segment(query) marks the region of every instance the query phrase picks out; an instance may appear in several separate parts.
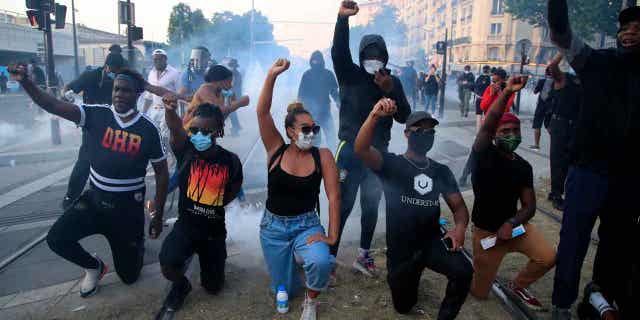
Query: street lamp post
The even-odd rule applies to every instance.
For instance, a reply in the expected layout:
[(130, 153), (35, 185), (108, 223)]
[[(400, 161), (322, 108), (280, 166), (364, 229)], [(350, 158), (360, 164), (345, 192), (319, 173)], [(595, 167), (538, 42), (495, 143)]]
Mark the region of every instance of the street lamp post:
[(72, 15), (72, 27), (73, 39), (74, 61), (74, 67), (75, 77), (77, 78), (79, 75), (79, 64), (77, 36), (76, 24), (75, 13), (75, 1), (73, 0), (71, 1)]

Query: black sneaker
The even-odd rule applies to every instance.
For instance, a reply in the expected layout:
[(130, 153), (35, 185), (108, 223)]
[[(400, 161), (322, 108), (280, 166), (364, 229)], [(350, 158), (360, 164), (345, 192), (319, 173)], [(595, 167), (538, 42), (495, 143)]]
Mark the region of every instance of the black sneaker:
[(182, 308), (185, 299), (192, 289), (192, 287), (189, 281), (185, 280), (183, 284), (173, 284), (171, 290), (168, 295), (164, 303), (164, 305), (168, 311), (173, 311), (173, 312), (177, 311)]
[(564, 199), (560, 196), (555, 196), (551, 199), (552, 205), (556, 210), (563, 211), (564, 209)]

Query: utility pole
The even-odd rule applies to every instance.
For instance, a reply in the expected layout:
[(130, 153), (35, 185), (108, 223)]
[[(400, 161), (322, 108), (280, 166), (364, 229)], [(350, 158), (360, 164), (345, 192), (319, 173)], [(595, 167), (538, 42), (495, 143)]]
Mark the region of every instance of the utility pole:
[(250, 23), (250, 66), (253, 61), (255, 49), (254, 36), (254, 29), (255, 9), (255, 0), (252, 0), (251, 10)]
[(447, 66), (447, 62), (448, 40), (448, 29), (449, 28), (445, 29), (445, 36), (444, 47), (443, 60), (442, 75), (441, 80), (443, 83), (441, 87), (440, 98), (439, 102), (440, 106), (439, 111), (439, 116), (444, 117), (445, 92), (447, 81), (447, 72), (446, 74)]
[(75, 77), (76, 79), (79, 75), (79, 62), (78, 51), (77, 32), (76, 28), (75, 9), (75, 0), (71, 0), (72, 14), (72, 23), (73, 39), (74, 61), (74, 67)]
[[(42, 18), (44, 23), (43, 27), (45, 44), (46, 73), (47, 87), (47, 91), (54, 96), (58, 96), (58, 82), (55, 71), (55, 66), (53, 50), (52, 27), (51, 13), (54, 8), (52, 8), (52, 2), (48, 1), (41, 1)], [(60, 125), (58, 117), (52, 115), (51, 120), (51, 133), (52, 143), (55, 145), (61, 145), (61, 140)]]
[(132, 27), (133, 12), (130, 0), (127, 0), (127, 11), (128, 9), (127, 19), (126, 24), (127, 22), (127, 37), (128, 57), (128, 61), (129, 67), (135, 69), (135, 60), (134, 62), (135, 57), (132, 42), (132, 37), (131, 33)]

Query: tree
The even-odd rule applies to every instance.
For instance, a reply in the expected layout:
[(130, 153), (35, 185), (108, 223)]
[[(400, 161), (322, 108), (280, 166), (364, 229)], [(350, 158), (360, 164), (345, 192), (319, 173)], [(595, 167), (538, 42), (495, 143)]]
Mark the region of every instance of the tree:
[(406, 32), (407, 28), (405, 24), (400, 21), (397, 8), (394, 6), (384, 5), (381, 9), (366, 26), (355, 26), (350, 28), (350, 48), (354, 59), (359, 58), (359, 44), (362, 37), (368, 34), (376, 34), (380, 35), (384, 38), (386, 43), (389, 48), (395, 47), (399, 48), (404, 46), (406, 42)]
[(170, 19), (168, 29), (168, 40), (171, 45), (181, 45), (189, 41), (193, 37), (203, 33), (207, 31), (211, 24), (211, 22), (205, 18), (203, 12), (199, 9), (192, 11), (189, 5), (180, 2), (178, 5), (174, 6), (170, 15)]
[[(599, 33), (615, 37), (617, 32), (617, 15), (621, 8), (623, 0), (568, 0), (569, 16), (571, 22), (572, 28), (576, 35), (588, 41), (594, 40), (594, 36)], [(504, 0), (506, 12), (511, 14), (516, 18), (527, 22), (537, 27), (547, 28), (547, 6), (548, 0)]]

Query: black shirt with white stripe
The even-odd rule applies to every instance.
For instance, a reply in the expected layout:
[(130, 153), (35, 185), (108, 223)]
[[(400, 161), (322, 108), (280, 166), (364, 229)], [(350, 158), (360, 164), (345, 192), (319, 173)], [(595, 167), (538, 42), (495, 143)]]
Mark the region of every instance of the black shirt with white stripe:
[(92, 186), (101, 190), (109, 192), (124, 192), (143, 191), (145, 187), (146, 168), (149, 162), (156, 163), (166, 159), (165, 149), (162, 143), (158, 129), (150, 119), (139, 113), (131, 120), (125, 123), (115, 114), (112, 106), (106, 105), (80, 105), (81, 119), (78, 124), (86, 129), (88, 136), (89, 161), (91, 166), (90, 175), (90, 181)]

